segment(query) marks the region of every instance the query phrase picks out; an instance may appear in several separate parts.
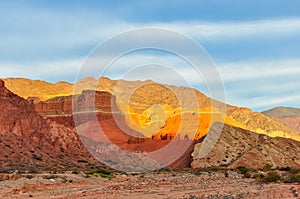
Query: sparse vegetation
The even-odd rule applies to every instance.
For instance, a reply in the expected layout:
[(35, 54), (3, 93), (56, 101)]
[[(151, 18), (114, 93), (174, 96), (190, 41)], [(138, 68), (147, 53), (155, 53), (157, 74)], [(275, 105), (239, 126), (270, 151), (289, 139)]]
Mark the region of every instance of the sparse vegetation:
[(284, 182), (289, 183), (291, 183), (300, 182), (300, 169), (290, 169), (289, 174), (284, 180)]
[(261, 180), (261, 182), (278, 182), (281, 178), (281, 177), (277, 172), (271, 171), (272, 172), (268, 172)]
[(228, 177), (229, 175), (228, 171), (227, 173), (226, 171), (224, 174), (225, 177)]
[(193, 174), (198, 176), (201, 175), (201, 171), (199, 169), (195, 169), (193, 172)]
[(237, 167), (238, 172), (242, 174), (245, 174), (249, 172), (249, 170), (247, 168), (243, 166), (238, 166), (240, 167)]
[(242, 177), (245, 178), (252, 178), (257, 180), (257, 181), (266, 183), (273, 182), (278, 182), (293, 183), (300, 182), (300, 169), (294, 169), (289, 167), (285, 167), (274, 169), (270, 169), (273, 167), (272, 166), (268, 164), (267, 163), (261, 171), (252, 170), (242, 166), (237, 167), (237, 172), (243, 175)]
[(265, 177), (265, 175), (261, 173), (257, 172), (256, 172), (252, 174), (251, 177), (252, 178), (259, 180), (260, 180)]
[(263, 171), (267, 172), (265, 171), (270, 171), (272, 169), (272, 165), (271, 165), (267, 163), (263, 168)]
[(86, 177), (100, 177), (104, 178), (113, 179), (113, 177), (110, 171), (109, 171), (102, 169), (97, 169), (99, 170), (92, 171), (88, 173), (87, 173)]
[(277, 170), (281, 171), (291, 171), (291, 168), (289, 167), (282, 167)]
[(285, 180), (284, 178), (284, 182), (287, 183), (291, 183), (300, 182), (300, 174), (295, 174), (291, 173)]
[(251, 177), (250, 172), (251, 171), (247, 168), (243, 166), (238, 166), (240, 167), (237, 167), (238, 172), (243, 175), (243, 178), (250, 178)]

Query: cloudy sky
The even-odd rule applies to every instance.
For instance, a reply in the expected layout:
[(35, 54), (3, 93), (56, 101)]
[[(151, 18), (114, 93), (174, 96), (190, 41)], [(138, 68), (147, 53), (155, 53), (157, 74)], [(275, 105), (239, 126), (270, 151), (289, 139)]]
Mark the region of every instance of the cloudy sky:
[[(255, 0), (238, 1), (234, 0), (212, 0), (208, 1), (194, 0), (181, 1), (177, 0), (169, 1), (154, 0), (150, 1), (90, 1), (64, 1), (28, 0), (0, 1), (0, 77), (22, 77), (45, 80), (50, 82), (65, 81), (73, 82), (89, 53), (100, 43), (121, 32), (146, 27), (157, 27), (170, 29), (186, 35), (202, 46), (213, 61), (223, 81), (226, 95), (226, 102), (230, 104), (249, 107), (257, 111), (263, 110), (277, 106), (285, 106), (300, 107), (300, 94), (298, 90), (300, 86), (300, 0), (267, 0), (263, 1)], [(112, 78), (124, 77), (127, 67), (157, 62), (175, 68), (181, 74), (193, 76), (188, 65), (184, 64), (181, 60), (166, 53), (140, 52), (119, 60), (107, 75)], [(192, 78), (192, 86), (202, 90), (202, 80), (196, 77)], [(143, 70), (138, 70), (142, 80), (148, 78), (143, 76)], [(167, 71), (159, 74), (168, 78)], [(204, 89), (203, 92), (209, 95)]]

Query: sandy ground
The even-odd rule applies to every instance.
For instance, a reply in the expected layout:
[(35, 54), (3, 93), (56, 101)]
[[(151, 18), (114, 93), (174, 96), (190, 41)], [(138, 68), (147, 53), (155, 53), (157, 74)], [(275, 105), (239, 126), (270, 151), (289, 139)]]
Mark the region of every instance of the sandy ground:
[(253, 198), (276, 198), (280, 199), (295, 198), (300, 198), (298, 194), (300, 191), (300, 184), (292, 183), (294, 184), (274, 183), (264, 184), (257, 182), (253, 179), (247, 179), (243, 178), (238, 174), (234, 172), (229, 172), (229, 176), (225, 177), (224, 173), (220, 172), (202, 172), (195, 174), (191, 172), (162, 172), (160, 173), (134, 174), (115, 174), (113, 179), (109, 179), (98, 177), (93, 177), (87, 178), (80, 174), (60, 174), (56, 175), (48, 174), (42, 174), (26, 175), (20, 176), (11, 174), (6, 176), (7, 180), (0, 181), (0, 198), (73, 198), (144, 198), (189, 198), (193, 199), (200, 198), (206, 198), (215, 199), (220, 198), (224, 199)]

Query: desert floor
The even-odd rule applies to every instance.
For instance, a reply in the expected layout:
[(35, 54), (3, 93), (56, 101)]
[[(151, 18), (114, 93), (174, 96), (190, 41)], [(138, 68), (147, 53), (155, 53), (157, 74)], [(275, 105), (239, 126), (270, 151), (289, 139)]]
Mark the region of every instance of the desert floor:
[(182, 172), (171, 171), (167, 172), (156, 172), (141, 174), (115, 174), (112, 179), (97, 177), (91, 177), (87, 178), (83, 173), (75, 174), (70, 173), (56, 174), (50, 174), (46, 173), (40, 174), (2, 174), (2, 180), (0, 183), (0, 198), (81, 198), (172, 198), (220, 198), (224, 199), (251, 198), (299, 198), (298, 194), (300, 191), (300, 184), (294, 183), (289, 184), (279, 183), (261, 183), (253, 179), (242, 178), (242, 176), (233, 171), (229, 171), (227, 178), (224, 172), (194, 172), (188, 171)]

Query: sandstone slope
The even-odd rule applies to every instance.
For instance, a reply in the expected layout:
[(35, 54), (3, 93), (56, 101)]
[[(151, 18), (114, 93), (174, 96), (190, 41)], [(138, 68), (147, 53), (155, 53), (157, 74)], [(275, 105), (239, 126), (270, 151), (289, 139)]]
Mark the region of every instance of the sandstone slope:
[(65, 82), (58, 82), (54, 84), (39, 80), (33, 80), (22, 78), (5, 78), (7, 79), (3, 79), (7, 88), (14, 93), (26, 99), (29, 97), (32, 97), (40, 100), (44, 100), (58, 96), (63, 96), (71, 94), (73, 90), (73, 85), (69, 83)]
[[(224, 126), (220, 123), (215, 123), (211, 128), (203, 141), (196, 144), (192, 156), (193, 157), (192, 168), (219, 167), (235, 168), (239, 166), (243, 166), (256, 169), (262, 169), (267, 163), (275, 167), (287, 167), (285, 166), (300, 168), (300, 157), (299, 153), (300, 147), (300, 142), (290, 139), (277, 137), (273, 138), (265, 135), (261, 135), (242, 129), (225, 125)], [(218, 140), (213, 146), (214, 140)], [(222, 134), (219, 134), (220, 130)], [(209, 149), (213, 149), (210, 152)]]

